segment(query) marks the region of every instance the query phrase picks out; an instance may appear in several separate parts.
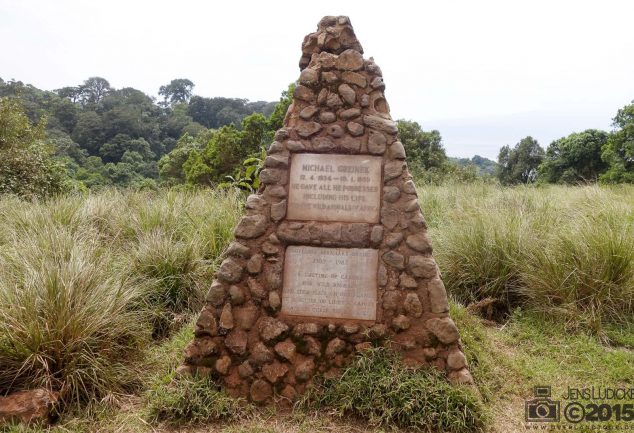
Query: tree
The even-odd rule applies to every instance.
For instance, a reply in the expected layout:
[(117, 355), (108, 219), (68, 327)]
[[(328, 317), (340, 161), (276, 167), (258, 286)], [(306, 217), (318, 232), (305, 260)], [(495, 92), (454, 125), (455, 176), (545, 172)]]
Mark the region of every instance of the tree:
[(48, 141), (55, 150), (55, 156), (68, 160), (71, 160), (80, 165), (84, 163), (89, 155), (87, 151), (79, 146), (79, 144), (73, 141), (68, 134), (58, 130), (52, 130), (48, 132)]
[(77, 117), (77, 123), (71, 135), (72, 139), (85, 149), (92, 155), (97, 155), (104, 140), (105, 134), (101, 117), (95, 111), (84, 111)]
[(238, 129), (243, 118), (255, 112), (261, 112), (271, 111), (269, 104), (263, 105), (259, 102), (251, 103), (246, 99), (217, 97), (215, 98), (207, 98), (193, 95), (188, 105), (188, 113), (194, 121), (208, 128), (218, 128), (225, 125), (232, 124)]
[(185, 103), (179, 103), (173, 105), (170, 110), (166, 110), (167, 112), (166, 118), (162, 126), (162, 132), (170, 137), (177, 139), (187, 131), (192, 135), (196, 135), (197, 132), (192, 134), (192, 131), (200, 131), (206, 128), (202, 125), (193, 121), (192, 117), (188, 115), (188, 105)]
[[(243, 159), (258, 151), (260, 144), (269, 144), (274, 132), (263, 117), (245, 118), (255, 112), (272, 113), (276, 103), (235, 98), (205, 98), (194, 96), (190, 98), (193, 85), (189, 80), (174, 80), (161, 90), (171, 105), (163, 106), (141, 91), (131, 88), (113, 89), (105, 78), (91, 76), (80, 85), (63, 87), (53, 92), (44, 91), (16, 80), (0, 81), (0, 97), (7, 96), (20, 100), (24, 113), (34, 125), (45, 118), (50, 147), (55, 149), (54, 156), (65, 164), (69, 175), (91, 187), (113, 184), (138, 184), (138, 175), (155, 177), (157, 173), (157, 161), (175, 148), (179, 138), (185, 134), (194, 137), (202, 162), (210, 169), (208, 182), (223, 181), (226, 174), (233, 174)], [(163, 160), (161, 166), (170, 182), (185, 182), (184, 164), (191, 154), (190, 147), (182, 147), (173, 155)], [(235, 127), (232, 132), (225, 131), (216, 138), (217, 148), (206, 149), (214, 133), (205, 128), (219, 128), (230, 123)], [(236, 149), (231, 148), (234, 132), (237, 136)], [(181, 170), (180, 175), (173, 175), (176, 170)], [(138, 161), (139, 154), (144, 164)], [(229, 167), (234, 161), (237, 166)], [(284, 103), (291, 103), (288, 97)]]
[(603, 131), (590, 129), (579, 133), (573, 133), (566, 137), (553, 141), (547, 149), (544, 161), (539, 168), (540, 180), (551, 183), (564, 183), (595, 182), (603, 172), (607, 171), (607, 165), (601, 158), (602, 148), (608, 140), (608, 134)]
[(241, 120), (245, 117), (240, 109), (236, 109), (231, 106), (226, 106), (219, 110), (216, 114), (217, 121), (219, 125), (230, 125), (239, 128)]
[(600, 180), (609, 183), (634, 183), (634, 100), (631, 104), (626, 106), (619, 110), (613, 121), (613, 125), (615, 129), (609, 136), (608, 140), (603, 149), (601, 157), (608, 166), (608, 170), (601, 176)]
[(63, 191), (66, 187), (68, 178), (64, 166), (54, 158), (52, 148), (45, 142), (46, 136), (45, 130), (46, 120), (42, 119), (36, 124), (31, 123), (20, 103), (15, 98), (0, 98), (0, 194), (8, 193), (27, 198), (43, 197)]
[(196, 151), (189, 157), (186, 165), (184, 165), (185, 173), (189, 183), (208, 184), (222, 181), (226, 175), (233, 174), (237, 167), (248, 155), (244, 148), (241, 132), (232, 125), (226, 125), (215, 132), (199, 156)]
[(82, 105), (97, 104), (111, 91), (111, 87), (108, 81), (101, 77), (90, 77), (81, 85), (79, 87), (80, 100)]
[[(261, 113), (255, 113), (244, 118), (241, 124), (241, 129), (237, 129), (232, 125), (226, 125), (218, 130), (213, 132), (202, 150), (194, 149), (188, 152), (187, 160), (182, 164), (185, 177), (190, 184), (196, 184), (209, 185), (224, 181), (226, 176), (236, 175), (240, 172), (244, 159), (257, 154), (262, 146), (268, 141), (269, 133), (267, 126), (267, 120)], [(161, 172), (166, 174), (172, 171), (172, 162), (182, 158), (183, 150), (178, 148), (171, 153), (170, 157), (163, 160), (160, 165)], [(172, 178), (178, 177), (171, 174)]]
[(81, 166), (76, 171), (75, 178), (83, 183), (87, 188), (96, 188), (112, 184), (101, 158), (94, 156), (89, 156)]
[(478, 170), (478, 172), (487, 175), (494, 175), (497, 168), (497, 163), (487, 158), (478, 155), (474, 155), (471, 160), (472, 164), (476, 166)]
[(289, 107), (292, 102), (296, 86), (296, 83), (292, 83), (288, 86), (287, 90), (283, 91), (279, 101), (275, 106), (274, 110), (270, 115), (268, 121), (268, 126), (269, 130), (276, 131), (283, 126), (283, 122)]
[(176, 103), (187, 103), (192, 95), (194, 84), (190, 79), (174, 79), (168, 84), (160, 87), (159, 94), (164, 97), (164, 104), (167, 106)]
[(105, 133), (105, 139), (107, 140), (119, 133), (124, 133), (129, 135), (134, 138), (138, 138), (142, 137), (149, 141), (158, 140), (159, 132), (158, 119), (160, 115), (160, 109), (154, 105), (152, 99), (141, 91), (129, 87), (111, 91), (103, 100), (98, 109), (102, 114)]
[(120, 162), (125, 152), (134, 152), (140, 155), (143, 159), (148, 160), (154, 159), (154, 155), (150, 148), (149, 142), (142, 138), (134, 139), (126, 134), (118, 134), (102, 146), (101, 147), (99, 152), (104, 162)]
[(537, 179), (538, 169), (544, 158), (544, 151), (536, 140), (529, 136), (524, 138), (512, 148), (508, 145), (501, 148), (498, 158), (498, 178), (504, 185), (523, 183), (529, 183), (533, 182)]
[(51, 107), (52, 118), (56, 121), (55, 129), (62, 129), (67, 133), (71, 133), (76, 126), (79, 113), (79, 109), (77, 105), (66, 99), (59, 99), (58, 101), (54, 101)]
[(55, 93), (62, 98), (67, 98), (70, 102), (75, 103), (79, 102), (81, 97), (82, 91), (80, 86), (68, 86), (58, 89), (54, 90)]
[(491, 176), (495, 175), (497, 168), (497, 163), (485, 157), (476, 155), (471, 158), (467, 158), (449, 157), (449, 161), (453, 164), (460, 168), (469, 169), (472, 167), (476, 170), (475, 171), (478, 176)]
[(194, 185), (210, 185), (213, 174), (212, 169), (206, 163), (200, 151), (194, 150), (189, 154), (188, 158), (183, 165), (183, 169), (187, 183)]
[(442, 139), (440, 133), (436, 130), (428, 131), (424, 131), (421, 126), (417, 122), (400, 119), (397, 122), (399, 138), (405, 149), (408, 158), (410, 170), (415, 177), (423, 177), (428, 175), (446, 171), (448, 160), (444, 149), (442, 145)]
[(158, 165), (160, 179), (168, 185), (172, 185), (186, 182), (185, 172), (183, 166), (193, 151), (199, 152), (203, 149), (205, 144), (209, 141), (208, 129), (195, 137), (186, 133), (179, 139), (174, 149), (159, 160)]

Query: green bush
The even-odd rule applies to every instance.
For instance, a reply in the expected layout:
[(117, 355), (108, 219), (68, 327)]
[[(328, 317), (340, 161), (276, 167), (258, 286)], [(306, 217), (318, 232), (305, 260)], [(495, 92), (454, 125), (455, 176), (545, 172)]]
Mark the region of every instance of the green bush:
[(327, 379), (309, 391), (301, 404), (309, 408), (330, 408), (339, 416), (350, 415), (358, 416), (368, 420), (372, 425), (395, 426), (421, 431), (466, 432), (483, 431), (487, 418), (483, 406), (473, 390), (467, 387), (453, 386), (448, 383), (444, 374), (432, 369), (424, 369), (416, 370), (404, 367), (395, 353), (383, 348), (376, 348), (358, 354), (352, 365), (346, 369), (340, 378)]

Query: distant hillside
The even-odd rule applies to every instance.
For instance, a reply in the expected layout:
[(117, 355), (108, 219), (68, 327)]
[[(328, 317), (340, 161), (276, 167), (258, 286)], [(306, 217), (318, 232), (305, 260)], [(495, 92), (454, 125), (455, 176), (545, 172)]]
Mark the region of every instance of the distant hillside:
[(478, 171), (478, 174), (485, 175), (495, 175), (497, 164), (496, 162), (484, 157), (476, 155), (470, 159), (468, 158), (463, 158), (449, 157), (449, 160), (454, 163), (461, 167), (466, 167), (472, 165), (476, 167)]

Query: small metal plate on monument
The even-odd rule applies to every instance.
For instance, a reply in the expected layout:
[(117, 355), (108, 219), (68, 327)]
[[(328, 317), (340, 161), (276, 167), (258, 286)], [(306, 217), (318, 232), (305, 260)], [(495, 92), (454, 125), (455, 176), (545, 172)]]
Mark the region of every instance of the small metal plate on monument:
[(284, 269), (284, 283), (282, 297), (282, 312), (289, 315), (366, 320), (376, 320), (378, 250), (371, 249), (351, 248), (328, 248), (301, 246), (289, 246), (286, 250)]
[(377, 223), (379, 220), (381, 184), (381, 157), (361, 155), (317, 154), (294, 154), (291, 159), (289, 196), (287, 218), (293, 220), (304, 220)]

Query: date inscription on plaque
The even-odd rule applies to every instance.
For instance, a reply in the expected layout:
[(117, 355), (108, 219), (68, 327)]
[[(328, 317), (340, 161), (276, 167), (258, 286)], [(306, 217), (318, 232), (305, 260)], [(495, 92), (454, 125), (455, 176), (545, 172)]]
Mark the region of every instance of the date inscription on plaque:
[(289, 315), (366, 320), (376, 320), (378, 250), (372, 249), (350, 248), (328, 248), (301, 246), (287, 246), (285, 255), (284, 281), (281, 312)]
[(303, 220), (375, 223), (379, 222), (381, 185), (381, 157), (362, 155), (317, 154), (293, 154), (291, 161), (287, 218), (293, 220)]

